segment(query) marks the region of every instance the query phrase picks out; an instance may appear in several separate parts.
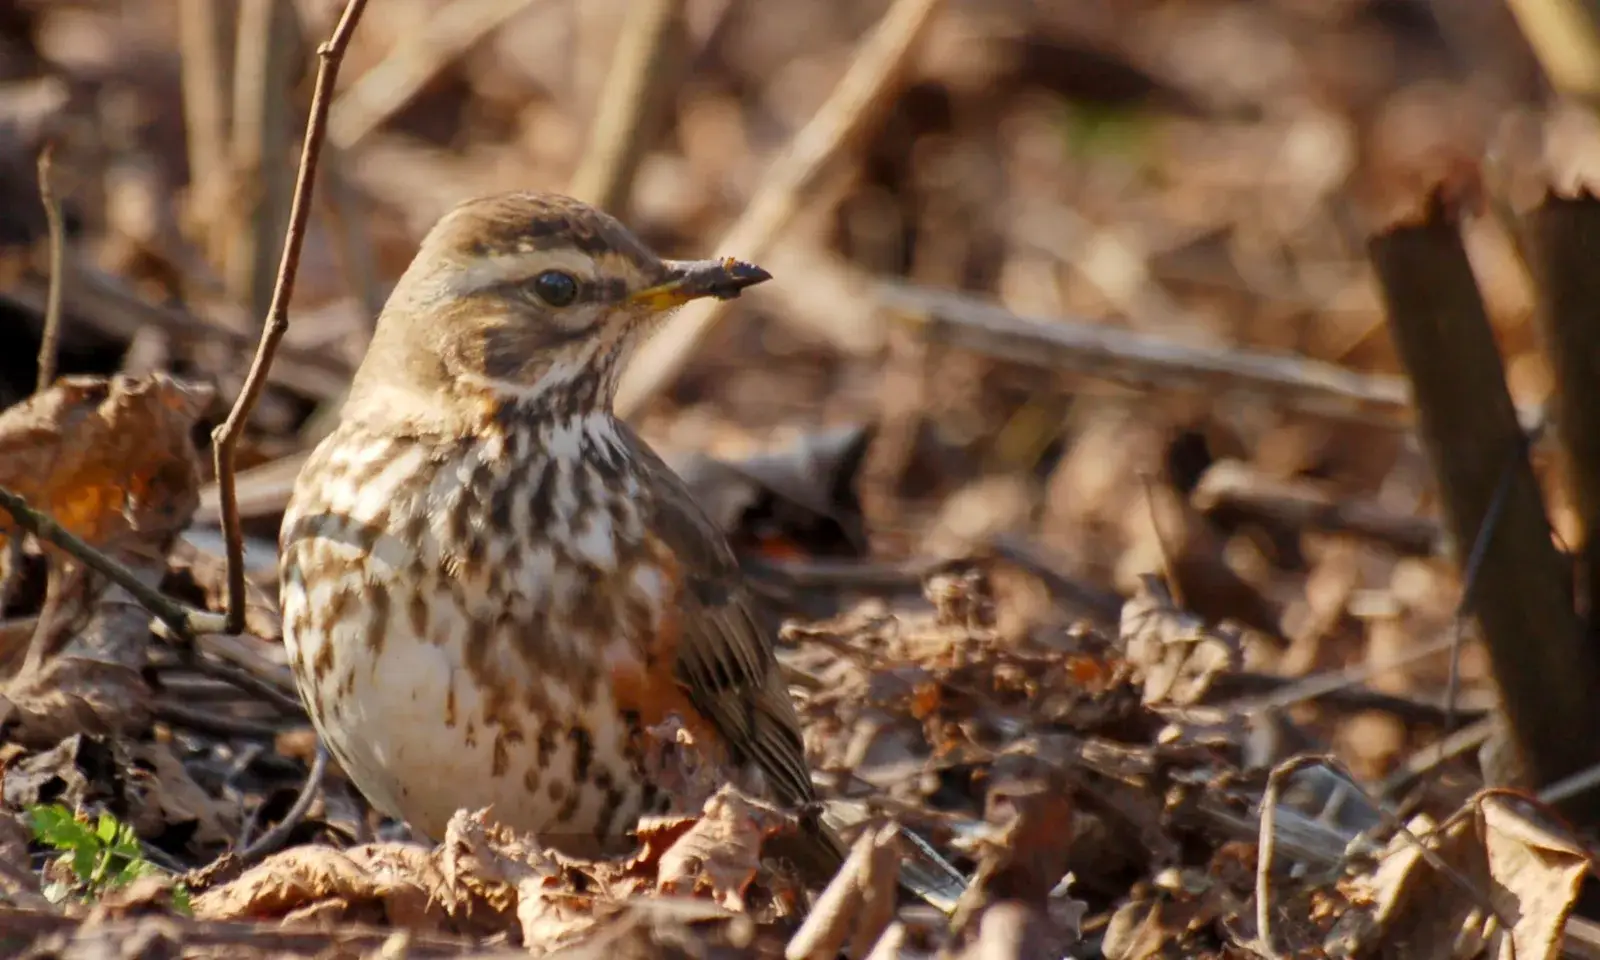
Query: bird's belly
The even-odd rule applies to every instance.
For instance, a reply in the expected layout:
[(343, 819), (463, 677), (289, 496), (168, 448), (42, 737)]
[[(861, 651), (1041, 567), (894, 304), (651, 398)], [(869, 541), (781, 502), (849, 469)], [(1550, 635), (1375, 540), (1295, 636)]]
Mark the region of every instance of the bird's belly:
[[(463, 622), (451, 624), (450, 604), (435, 605), (420, 635), (406, 615), (389, 616), (381, 643), (373, 643), (373, 623), (364, 614), (337, 620), (313, 605), (285, 598), (285, 636), (320, 735), (360, 791), (378, 808), (434, 840), (442, 840), (449, 818), (458, 810), (491, 807), (494, 820), (537, 834), (542, 842), (576, 854), (593, 853), (605, 846), (600, 840), (624, 835), (655, 799), (638, 774), (629, 749), (630, 732), (604, 683), (580, 683), (574, 671), (531, 671), (526, 651), (533, 638), (486, 635)], [(378, 604), (405, 609), (392, 597)], [(518, 639), (523, 650), (503, 649)]]

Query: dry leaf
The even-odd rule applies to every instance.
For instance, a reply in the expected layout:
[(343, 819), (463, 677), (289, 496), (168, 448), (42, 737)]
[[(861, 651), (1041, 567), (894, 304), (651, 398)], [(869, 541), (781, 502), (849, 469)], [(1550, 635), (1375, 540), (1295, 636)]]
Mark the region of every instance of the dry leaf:
[[(37, 671), (26, 673), (12, 682), (0, 697), (0, 724), (7, 737), (36, 747), (79, 733), (100, 737), (145, 729), (149, 721), (149, 689), (138, 672), (125, 667), (88, 658), (58, 656), (49, 660)], [(141, 630), (147, 631), (148, 617), (141, 621)]]
[(126, 820), (142, 838), (158, 836), (174, 825), (193, 824), (192, 843), (201, 848), (224, 844), (238, 834), (238, 816), (232, 809), (213, 799), (197, 784), (169, 745), (161, 742), (134, 742), (128, 746), (132, 762), (126, 792), (130, 813)]
[(1178, 609), (1167, 590), (1154, 577), (1143, 577), (1140, 591), (1124, 605), (1118, 637), (1128, 664), (1143, 685), (1143, 702), (1148, 705), (1165, 703), (1184, 705), (1198, 703), (1218, 675), (1241, 668), (1239, 638), (1208, 629), (1201, 618)]
[(730, 910), (742, 910), (744, 893), (759, 871), (762, 845), (766, 838), (780, 831), (793, 828), (793, 819), (783, 812), (749, 798), (732, 787), (725, 787), (706, 802), (701, 818), (660, 857), (658, 889), (666, 893), (705, 895)]
[(299, 846), (276, 854), (229, 883), (197, 895), (191, 903), (197, 919), (227, 920), (301, 914), (309, 908), (330, 911), (340, 919), (366, 918), (420, 931), (450, 929), (450, 909), (454, 902), (434, 854), (423, 847), (408, 844), (388, 843), (357, 846), (344, 851), (318, 845)]
[(1552, 960), (1560, 954), (1567, 917), (1574, 906), (1591, 862), (1585, 850), (1569, 836), (1561, 835), (1518, 810), (1520, 804), (1507, 795), (1484, 796), (1478, 807), (1478, 829), (1485, 847), (1489, 876), (1488, 895), (1501, 916), (1515, 920), (1512, 935), (1516, 950), (1501, 942), (1496, 956), (1528, 960)]
[(89, 924), (99, 924), (111, 920), (151, 914), (168, 915), (173, 909), (173, 892), (178, 880), (175, 876), (163, 873), (148, 873), (137, 878), (127, 885), (107, 891), (95, 904), (88, 918)]
[(6, 764), (0, 781), (5, 805), (13, 809), (22, 809), (39, 804), (60, 803), (72, 809), (85, 808), (106, 798), (106, 791), (113, 779), (117, 761), (113, 747), (104, 740), (76, 734), (62, 740), (48, 750), (20, 756)]
[[(0, 413), (0, 483), (73, 532), (96, 546), (117, 542), (129, 535), (163, 547), (187, 525), (198, 503), (199, 476), (190, 431), (215, 395), (211, 387), (184, 382), (160, 373), (145, 377), (63, 377), (47, 390)], [(9, 518), (0, 518), (0, 542), (13, 526)]]
[(1182, 929), (1169, 915), (1169, 906), (1159, 901), (1135, 900), (1117, 909), (1107, 927), (1102, 942), (1102, 952), (1106, 960), (1146, 960), (1150, 958), (1166, 956), (1165, 948), (1179, 939)]
[[(36, 745), (51, 743), (75, 733), (108, 735), (141, 732), (149, 725), (151, 691), (142, 674), (149, 637), (150, 615), (121, 586), (106, 584), (97, 597), (91, 594), (80, 567), (57, 573), (57, 588), (68, 596), (49, 619), (45, 635), (36, 638), (24, 666), (0, 695), (0, 721), (13, 739)], [(125, 543), (119, 557), (134, 575), (152, 587), (158, 583), (165, 569), (161, 558), (133, 543)]]
[(488, 809), (472, 812), (458, 811), (447, 826), (445, 841), (441, 848), (443, 877), (450, 888), (500, 911), (514, 911), (525, 947), (549, 951), (575, 942), (618, 909), (614, 901), (599, 902), (593, 894), (579, 893), (572, 885), (569, 873), (578, 874), (581, 862), (541, 848), (534, 839), (490, 819), (492, 813)]
[[(1369, 922), (1350, 934), (1351, 951), (1378, 946), (1386, 952), (1407, 951), (1404, 955), (1442, 960), (1486, 955), (1504, 960), (1553, 960), (1560, 952), (1565, 924), (1589, 868), (1589, 859), (1581, 846), (1519, 810), (1519, 803), (1508, 795), (1494, 794), (1479, 797), (1476, 818), (1459, 818), (1443, 831), (1429, 832), (1430, 823), (1422, 818), (1409, 825), (1457, 875), (1483, 894), (1477, 898), (1427, 863), (1411, 841), (1397, 834), (1375, 872), (1357, 884), (1374, 901)], [(1494, 914), (1511, 923), (1509, 939)]]
[[(48, 390), (0, 413), (0, 484), (127, 566), (141, 580), (154, 587), (166, 573), (165, 556), (178, 533), (187, 526), (198, 502), (199, 473), (190, 431), (214, 395), (211, 389), (157, 374), (146, 378), (64, 377)], [(11, 736), (35, 744), (49, 743), (76, 732), (108, 734), (141, 729), (148, 724), (150, 692), (140, 673), (144, 664), (150, 616), (120, 587), (94, 584), (71, 564), (56, 573), (52, 589), (59, 598), (23, 667), (0, 700), (0, 714)], [(0, 544), (13, 531), (14, 521), (0, 516)]]
[(659, 872), (661, 857), (698, 823), (699, 817), (688, 815), (642, 816), (636, 825), (635, 832), (640, 848), (624, 867), (628, 873), (654, 878)]

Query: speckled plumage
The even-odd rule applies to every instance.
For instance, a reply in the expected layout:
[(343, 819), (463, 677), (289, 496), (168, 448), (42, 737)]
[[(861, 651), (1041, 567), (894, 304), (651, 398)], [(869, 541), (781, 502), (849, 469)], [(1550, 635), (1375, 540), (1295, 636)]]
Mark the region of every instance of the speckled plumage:
[[(497, 817), (560, 848), (583, 854), (613, 847), (642, 814), (671, 807), (674, 797), (653, 780), (644, 756), (645, 730), (676, 714), (718, 768), (787, 804), (813, 800), (796, 716), (770, 648), (772, 626), (752, 604), (726, 542), (673, 473), (609, 408), (622, 362), (668, 301), (699, 293), (728, 293), (766, 276), (748, 265), (660, 261), (615, 220), (575, 201), (549, 195), (515, 194), (465, 203), (436, 224), (391, 296), (337, 426), (302, 467), (282, 528), (280, 576), (285, 640), (307, 709), (329, 750), (374, 805), (436, 839), (456, 809), (493, 805)], [(572, 273), (580, 296), (563, 309), (541, 302), (527, 284), (549, 268)]]

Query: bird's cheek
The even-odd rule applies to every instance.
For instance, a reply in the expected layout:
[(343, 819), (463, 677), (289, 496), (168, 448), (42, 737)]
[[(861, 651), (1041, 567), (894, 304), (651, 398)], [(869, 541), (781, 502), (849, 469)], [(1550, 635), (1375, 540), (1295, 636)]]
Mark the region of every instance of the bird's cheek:
[(492, 324), (484, 330), (481, 343), (483, 371), (485, 375), (495, 379), (514, 381), (524, 379), (529, 365), (539, 351), (539, 336), (525, 323)]

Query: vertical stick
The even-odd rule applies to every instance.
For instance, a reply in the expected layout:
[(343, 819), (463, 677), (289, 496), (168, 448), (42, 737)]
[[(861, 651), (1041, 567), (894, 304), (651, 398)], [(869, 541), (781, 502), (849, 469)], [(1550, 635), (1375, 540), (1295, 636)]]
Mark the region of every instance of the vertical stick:
[(55, 194), (53, 182), (53, 143), (46, 143), (38, 157), (38, 181), (41, 198), (47, 217), (49, 240), (49, 281), (43, 329), (37, 363), (37, 391), (42, 392), (54, 382), (56, 375), (62, 308), (62, 293), (64, 261), (64, 228), (59, 199)]

